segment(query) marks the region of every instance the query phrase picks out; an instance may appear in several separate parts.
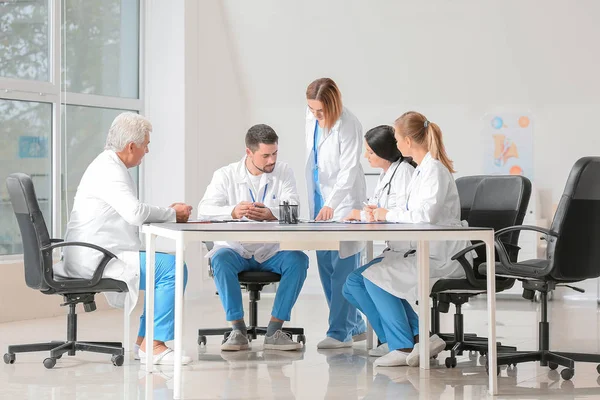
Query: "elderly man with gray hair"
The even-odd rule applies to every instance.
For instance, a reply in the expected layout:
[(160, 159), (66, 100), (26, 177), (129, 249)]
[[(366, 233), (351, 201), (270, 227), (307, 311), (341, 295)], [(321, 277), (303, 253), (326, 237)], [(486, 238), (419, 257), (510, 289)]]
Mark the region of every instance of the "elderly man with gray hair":
[[(106, 266), (104, 277), (126, 282), (129, 293), (106, 293), (110, 305), (123, 308), (128, 295), (129, 313), (137, 302), (139, 290), (145, 290), (146, 253), (140, 250), (139, 226), (145, 223), (160, 222), (186, 222), (190, 215), (192, 207), (182, 203), (175, 203), (168, 207), (159, 207), (143, 203), (138, 199), (136, 186), (128, 170), (141, 164), (143, 158), (148, 152), (152, 126), (145, 117), (128, 111), (117, 116), (113, 122), (108, 134), (105, 149), (87, 168), (78, 187), (68, 225), (65, 240), (87, 242), (103, 247), (118, 256)], [(164, 343), (174, 338), (175, 257), (168, 254), (157, 253), (155, 260), (155, 280), (154, 351), (153, 364), (173, 364), (174, 354)], [(65, 248), (63, 260), (55, 266), (55, 274), (64, 277), (91, 278), (103, 255), (96, 250), (79, 247)], [(142, 313), (134, 357), (145, 361), (145, 355), (139, 348), (145, 344), (145, 317)], [(190, 357), (183, 357), (183, 363), (190, 363)], [(187, 283), (187, 268), (183, 280)]]

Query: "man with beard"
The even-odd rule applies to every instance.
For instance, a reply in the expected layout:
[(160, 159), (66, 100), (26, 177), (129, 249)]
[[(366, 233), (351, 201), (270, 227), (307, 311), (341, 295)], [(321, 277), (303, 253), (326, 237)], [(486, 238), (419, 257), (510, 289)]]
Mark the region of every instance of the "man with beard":
[[(302, 345), (293, 341), (291, 337), (282, 330), (283, 323), (290, 320), (292, 308), (296, 301), (305, 280), (309, 261), (307, 255), (300, 251), (280, 251), (278, 244), (264, 243), (216, 242), (214, 248), (208, 253), (217, 289), (228, 320), (232, 325), (232, 331), (227, 340), (220, 348), (225, 351), (247, 350), (249, 346), (238, 273), (245, 271), (266, 271), (280, 274), (281, 278), (275, 299), (271, 319), (267, 328), (264, 344), (264, 349), (289, 350), (299, 350)], [(228, 165), (216, 171), (198, 207), (198, 217), (202, 220), (248, 219), (258, 221), (276, 221), (279, 214), (279, 205), (286, 201), (297, 205), (299, 201), (293, 172), (287, 164), (281, 162), (277, 163), (278, 137), (274, 130), (268, 125), (260, 124), (250, 128), (246, 135), (246, 154), (242, 160)]]

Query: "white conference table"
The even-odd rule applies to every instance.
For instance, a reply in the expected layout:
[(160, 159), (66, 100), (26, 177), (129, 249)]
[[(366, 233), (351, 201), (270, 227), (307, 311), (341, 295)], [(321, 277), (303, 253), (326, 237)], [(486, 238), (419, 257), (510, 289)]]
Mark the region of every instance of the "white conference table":
[[(295, 225), (253, 222), (209, 223), (190, 222), (188, 223), (164, 223), (144, 225), (141, 230), (146, 236), (146, 358), (152, 354), (154, 309), (155, 251), (155, 241), (158, 236), (173, 239), (176, 245), (175, 321), (174, 344), (174, 399), (180, 399), (182, 394), (182, 371), (181, 364), (183, 336), (183, 287), (184, 255), (186, 244), (192, 242), (215, 241), (268, 242), (280, 243), (282, 250), (330, 249), (334, 245), (339, 247), (339, 243), (345, 241), (417, 241), (417, 258), (419, 273), (419, 337), (428, 339), (430, 330), (429, 289), (429, 241), (464, 240), (478, 240), (486, 243), (487, 259), (492, 261), (495, 257), (494, 248), (494, 231), (490, 228), (464, 227), (453, 227), (412, 224), (360, 224), (338, 223), (302, 223)], [(495, 307), (495, 263), (487, 262), (487, 274), (488, 352), (489, 372), (489, 394), (497, 395), (497, 375), (495, 374), (497, 361)], [(420, 356), (420, 368), (428, 371), (430, 364), (429, 346), (422, 346)], [(153, 368), (151, 362), (147, 362), (147, 372), (152, 374)]]

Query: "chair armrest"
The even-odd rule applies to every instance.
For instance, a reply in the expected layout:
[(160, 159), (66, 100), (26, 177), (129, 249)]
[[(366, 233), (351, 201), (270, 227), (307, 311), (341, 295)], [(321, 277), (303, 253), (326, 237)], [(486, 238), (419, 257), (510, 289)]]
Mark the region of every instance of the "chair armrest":
[(457, 253), (451, 257), (451, 260), (455, 261), (456, 260), (462, 257), (463, 257), (469, 252), (477, 248), (485, 245), (485, 243), (481, 242), (474, 245), (469, 246), (462, 250)]
[(48, 286), (56, 290), (62, 290), (70, 288), (80, 288), (83, 286), (96, 286), (102, 278), (105, 268), (109, 261), (117, 257), (111, 252), (99, 246), (93, 244), (82, 242), (66, 242), (62, 241), (58, 242), (58, 239), (52, 239), (56, 241), (51, 246), (45, 246), (41, 248), (42, 252), (51, 254), (54, 249), (64, 247), (69, 247), (73, 246), (90, 248), (98, 251), (104, 254), (104, 256), (96, 268), (91, 280), (85, 279), (71, 279), (64, 281), (55, 281), (53, 274), (53, 268), (44, 268), (44, 277)]
[[(113, 258), (117, 258), (113, 253), (99, 246), (90, 243), (82, 242), (67, 242), (61, 241), (49, 246), (42, 247), (42, 251), (48, 250), (51, 251), (57, 248), (74, 246), (91, 248), (98, 251), (102, 252), (106, 256)], [(59, 239), (51, 239), (54, 240), (61, 240)]]
[(540, 227), (527, 225), (520, 225), (518, 226), (513, 226), (501, 229), (495, 232), (495, 236), (498, 237), (510, 232), (515, 231), (519, 231), (523, 230), (528, 231), (535, 231), (550, 236), (559, 237), (558, 233)]
[[(472, 286), (486, 288), (486, 282), (485, 284), (486, 277), (479, 274), (474, 265), (470, 265), (466, 259), (466, 254), (474, 249), (484, 245), (486, 243), (480, 242), (462, 250), (450, 258), (453, 260), (458, 260), (465, 272), (467, 279)], [(511, 250), (515, 251), (521, 250), (519, 246), (504, 243), (498, 240), (495, 240), (494, 246), (500, 261), (505, 260), (511, 260), (506, 248), (507, 246)]]
[(485, 281), (482, 281), (475, 276), (474, 266), (470, 264), (467, 260), (465, 256), (468, 252), (464, 252), (460, 255), (455, 255), (456, 258), (451, 258), (454, 260), (458, 260), (465, 273), (466, 277), (468, 281), (473, 287), (480, 288), (485, 287)]

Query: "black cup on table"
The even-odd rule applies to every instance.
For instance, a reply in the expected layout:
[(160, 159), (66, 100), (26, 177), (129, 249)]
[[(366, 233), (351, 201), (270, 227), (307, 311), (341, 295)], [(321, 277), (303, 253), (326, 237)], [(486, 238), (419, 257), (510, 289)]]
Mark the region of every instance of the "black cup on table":
[(280, 206), (279, 211), (279, 224), (298, 224), (298, 205), (290, 204), (285, 200)]

